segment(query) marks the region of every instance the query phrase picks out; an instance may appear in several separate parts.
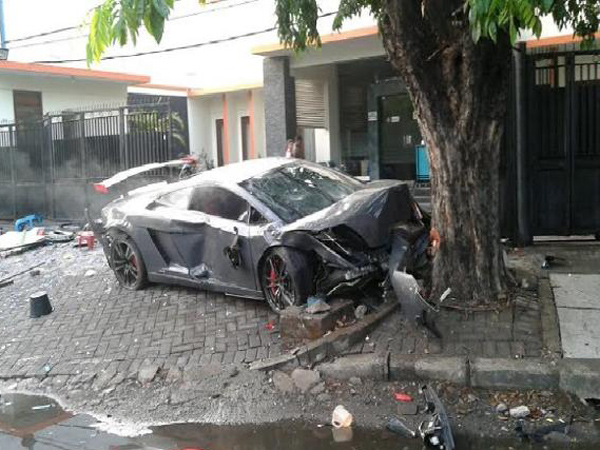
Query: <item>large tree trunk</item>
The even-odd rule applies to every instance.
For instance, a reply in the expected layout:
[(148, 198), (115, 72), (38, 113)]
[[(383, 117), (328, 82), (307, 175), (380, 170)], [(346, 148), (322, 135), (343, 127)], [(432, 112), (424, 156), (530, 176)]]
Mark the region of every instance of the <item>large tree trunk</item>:
[(380, 23), (384, 44), (390, 61), (403, 77), (416, 109), (419, 123), (429, 151), (432, 181), (432, 225), (440, 235), (440, 247), (434, 259), (433, 278), (433, 292), (436, 296), (450, 286), (454, 296), (466, 303), (488, 303), (496, 301), (505, 288), (499, 226), (499, 170), (500, 148), (506, 111), (511, 49), (507, 35), (499, 35), (497, 45), (489, 41), (474, 43), (463, 9), (464, 0), (386, 0)]

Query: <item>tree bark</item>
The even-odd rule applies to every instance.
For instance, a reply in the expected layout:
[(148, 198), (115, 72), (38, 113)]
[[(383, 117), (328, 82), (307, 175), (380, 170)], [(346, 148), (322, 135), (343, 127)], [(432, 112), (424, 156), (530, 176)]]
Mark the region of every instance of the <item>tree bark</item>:
[(432, 184), (432, 225), (440, 234), (440, 246), (434, 259), (432, 278), (434, 297), (450, 287), (454, 297), (467, 304), (493, 303), (504, 292), (505, 286), (499, 224), (499, 172), (500, 150), (506, 112), (511, 48), (508, 36), (499, 34), (497, 43), (487, 41), (473, 42), (468, 21), (463, 11), (464, 0), (385, 0), (380, 20), (380, 27), (385, 49), (392, 64), (403, 76), (416, 110), (418, 119), (430, 156)]

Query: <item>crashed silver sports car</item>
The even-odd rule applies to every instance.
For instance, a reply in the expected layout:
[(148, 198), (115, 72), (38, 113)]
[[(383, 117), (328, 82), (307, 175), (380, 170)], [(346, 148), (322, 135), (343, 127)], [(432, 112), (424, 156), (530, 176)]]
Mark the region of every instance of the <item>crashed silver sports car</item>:
[[(181, 181), (156, 183), (121, 194), (102, 209), (100, 218), (92, 221), (93, 228), (102, 243), (109, 263), (121, 285), (128, 289), (142, 289), (147, 282), (170, 283), (223, 292), (230, 295), (265, 299), (277, 313), (288, 306), (303, 304), (311, 294), (335, 295), (349, 289), (356, 292), (370, 285), (384, 285), (391, 271), (399, 268), (417, 276), (428, 268), (429, 221), (413, 200), (406, 185), (396, 181), (379, 181), (366, 184), (335, 170), (300, 160), (277, 158), (267, 158), (233, 164), (200, 173)], [(120, 174), (102, 183), (102, 191), (121, 182), (126, 176)]]

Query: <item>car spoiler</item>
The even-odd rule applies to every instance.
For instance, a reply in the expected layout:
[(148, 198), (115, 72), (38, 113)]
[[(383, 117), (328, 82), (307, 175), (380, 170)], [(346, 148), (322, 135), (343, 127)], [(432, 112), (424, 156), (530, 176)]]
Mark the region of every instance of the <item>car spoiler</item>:
[[(165, 179), (173, 179), (178, 180), (180, 171), (185, 165), (193, 166), (197, 166), (197, 159), (191, 155), (183, 158), (160, 163), (152, 163), (139, 166), (122, 171), (101, 182), (93, 184), (94, 190), (101, 194), (108, 194), (115, 191), (126, 196), (127, 189), (123, 189), (128, 181), (135, 177), (138, 177), (144, 174), (150, 174), (150, 172), (162, 169), (170, 169), (169, 174)], [(165, 181), (157, 176), (151, 176), (149, 183), (154, 182)], [(174, 169), (178, 169), (174, 175), (173, 171)]]

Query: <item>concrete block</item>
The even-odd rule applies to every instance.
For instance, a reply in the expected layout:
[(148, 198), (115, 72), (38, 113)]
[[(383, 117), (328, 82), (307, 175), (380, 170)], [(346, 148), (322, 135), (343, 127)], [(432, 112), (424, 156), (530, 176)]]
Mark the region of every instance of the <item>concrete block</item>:
[(327, 312), (316, 314), (310, 314), (304, 313), (302, 309), (298, 307), (293, 307), (285, 309), (282, 313), (280, 319), (280, 328), (282, 339), (286, 342), (295, 342), (318, 339), (326, 334), (326, 333), (335, 329), (337, 321), (345, 317), (353, 317), (354, 308), (352, 300), (338, 300), (330, 303), (331, 310)]
[(592, 398), (596, 399), (600, 399), (600, 360), (570, 359), (565, 359), (559, 362), (560, 374), (560, 388), (565, 391), (575, 394), (581, 398), (588, 399)]
[(470, 378), (472, 387), (493, 388), (540, 389), (554, 389), (558, 388), (559, 382), (559, 373), (557, 368), (539, 359), (480, 358), (476, 358), (470, 362)]
[(465, 357), (437, 356), (423, 357), (416, 359), (414, 368), (416, 377), (420, 379), (432, 381), (445, 381), (462, 386), (467, 385), (468, 379), (467, 366)]
[(388, 355), (366, 354), (360, 355), (351, 355), (339, 358), (333, 362), (320, 365), (318, 368), (319, 371), (324, 377), (341, 380), (348, 380), (354, 377), (358, 377), (366, 379), (387, 380), (389, 375), (388, 366)]

